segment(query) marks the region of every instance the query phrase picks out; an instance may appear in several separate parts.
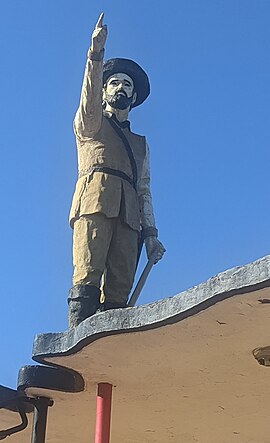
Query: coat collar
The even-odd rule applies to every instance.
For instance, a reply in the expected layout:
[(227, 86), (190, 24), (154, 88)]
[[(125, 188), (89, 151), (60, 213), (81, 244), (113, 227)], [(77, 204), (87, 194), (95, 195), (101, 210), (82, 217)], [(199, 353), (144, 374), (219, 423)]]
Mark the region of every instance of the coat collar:
[(104, 115), (108, 118), (111, 118), (119, 127), (123, 129), (128, 128), (130, 132), (130, 121), (128, 120), (122, 122), (118, 121), (118, 120), (114, 114), (110, 112), (106, 111), (104, 111)]

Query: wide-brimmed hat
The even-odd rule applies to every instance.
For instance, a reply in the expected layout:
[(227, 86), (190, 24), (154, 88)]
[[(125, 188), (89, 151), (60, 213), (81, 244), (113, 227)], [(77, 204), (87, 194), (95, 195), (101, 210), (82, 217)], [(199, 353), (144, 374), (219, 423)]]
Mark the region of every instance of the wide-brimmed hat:
[(139, 105), (144, 102), (150, 93), (150, 85), (148, 77), (145, 71), (135, 62), (131, 60), (122, 58), (113, 58), (105, 61), (103, 68), (103, 79), (104, 85), (108, 78), (113, 75), (117, 73), (124, 73), (131, 77), (134, 83), (134, 88), (136, 92), (137, 96), (136, 100), (132, 107), (135, 107)]

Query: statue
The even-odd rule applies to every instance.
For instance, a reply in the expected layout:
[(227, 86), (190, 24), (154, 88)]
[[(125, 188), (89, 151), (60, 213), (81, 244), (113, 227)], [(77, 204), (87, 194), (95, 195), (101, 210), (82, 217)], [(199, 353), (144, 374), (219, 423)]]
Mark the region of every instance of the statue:
[[(149, 150), (144, 137), (131, 132), (128, 117), (129, 111), (144, 102), (151, 91), (147, 75), (141, 67), (132, 60), (119, 58), (111, 59), (103, 63), (104, 50), (107, 34), (107, 26), (103, 24), (103, 12), (99, 18), (92, 35), (92, 42), (88, 53), (79, 106), (74, 121), (74, 130), (76, 138), (78, 155), (78, 177), (70, 213), (70, 223), (73, 230), (73, 285), (69, 292), (69, 328), (74, 327), (97, 312), (101, 307), (105, 310), (126, 307), (129, 293), (132, 287), (137, 264), (139, 237), (144, 240), (148, 259), (155, 250), (157, 254), (156, 262), (163, 257), (165, 249), (157, 237), (158, 232), (156, 228), (151, 199), (149, 169)], [(101, 296), (104, 300), (101, 306)]]

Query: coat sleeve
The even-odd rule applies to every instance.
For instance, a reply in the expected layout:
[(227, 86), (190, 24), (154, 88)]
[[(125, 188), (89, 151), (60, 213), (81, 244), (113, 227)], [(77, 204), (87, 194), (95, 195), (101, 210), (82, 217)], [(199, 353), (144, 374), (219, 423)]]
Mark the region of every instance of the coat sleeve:
[(149, 227), (155, 227), (155, 220), (152, 202), (152, 199), (150, 187), (150, 170), (149, 151), (149, 147), (146, 143), (146, 154), (143, 165), (142, 170), (142, 175), (138, 183), (138, 192), (140, 212), (140, 219), (141, 225), (143, 229)]
[(74, 119), (74, 131), (76, 136), (82, 139), (91, 137), (98, 132), (101, 126), (102, 118), (102, 98), (103, 76), (103, 60), (97, 61), (91, 59), (91, 51), (89, 48), (84, 75), (81, 93), (79, 106)]

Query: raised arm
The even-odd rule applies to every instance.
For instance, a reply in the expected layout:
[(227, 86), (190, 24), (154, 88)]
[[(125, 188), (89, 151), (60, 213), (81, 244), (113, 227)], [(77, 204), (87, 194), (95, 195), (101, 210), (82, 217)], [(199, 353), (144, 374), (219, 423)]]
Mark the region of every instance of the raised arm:
[(107, 26), (103, 24), (104, 13), (102, 13), (99, 18), (93, 32), (91, 45), (88, 51), (86, 65), (82, 87), (79, 107), (74, 120), (74, 130), (77, 137), (82, 138), (90, 137), (97, 133), (101, 127), (102, 113), (102, 98), (103, 76), (103, 64), (104, 48), (107, 36)]

